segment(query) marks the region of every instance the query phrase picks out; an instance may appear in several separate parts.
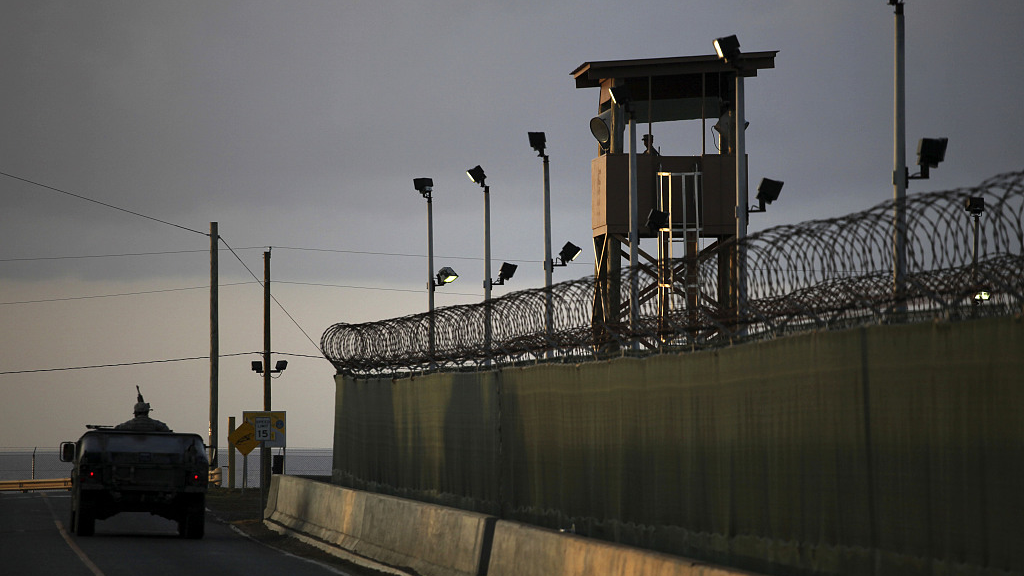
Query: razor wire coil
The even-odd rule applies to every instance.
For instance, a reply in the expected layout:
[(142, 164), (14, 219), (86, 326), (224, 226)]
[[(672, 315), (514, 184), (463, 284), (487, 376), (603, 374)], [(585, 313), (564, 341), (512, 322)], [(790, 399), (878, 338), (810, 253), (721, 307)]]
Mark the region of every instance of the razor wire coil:
[[(905, 293), (896, 296), (892, 282), (894, 199), (846, 216), (775, 227), (749, 235), (738, 244), (733, 239), (702, 252), (693, 263), (679, 258), (663, 264), (682, 271), (693, 265), (703, 305), (691, 308), (679, 294), (668, 295), (669, 307), (652, 297), (641, 303), (638, 322), (600, 320), (594, 313), (595, 295), (602, 288), (618, 292), (618, 302), (627, 302), (634, 274), (649, 280), (656, 267), (648, 265), (622, 269), (620, 276), (600, 286), (595, 275), (552, 285), (551, 330), (545, 326), (547, 288), (521, 290), (483, 303), (445, 307), (434, 310), (434, 349), (429, 353), (429, 312), (359, 324), (338, 323), (325, 330), (320, 348), (340, 373), (355, 376), (404, 375), (435, 370), (469, 370), (543, 361), (576, 362), (627, 354), (647, 354), (700, 349), (812, 330), (838, 329), (873, 323), (918, 321), (939, 318), (951, 319), (1019, 313), (1024, 305), (1024, 175), (1023, 171), (997, 175), (975, 187), (908, 195), (905, 206), (907, 229), (907, 269)], [(739, 310), (725, 310), (713, 301), (722, 260), (738, 247), (746, 254), (747, 298)], [(974, 262), (974, 222), (963, 206), (968, 197), (984, 197), (986, 208), (979, 221), (977, 266)], [(992, 296), (981, 307), (973, 297), (983, 288)], [(488, 311), (492, 327), (490, 341), (485, 341)]]

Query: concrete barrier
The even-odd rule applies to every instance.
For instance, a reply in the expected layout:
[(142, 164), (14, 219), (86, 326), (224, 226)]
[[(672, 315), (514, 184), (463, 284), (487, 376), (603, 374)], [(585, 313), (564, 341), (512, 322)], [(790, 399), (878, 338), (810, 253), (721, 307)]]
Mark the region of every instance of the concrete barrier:
[(296, 536), (335, 554), (377, 570), (390, 566), (392, 574), (418, 574), (424, 576), (586, 576), (606, 574), (620, 576), (752, 576), (752, 573), (702, 563), (682, 558), (507, 521), (497, 521), (494, 517), (398, 498), (359, 491), (291, 476), (274, 475), (265, 515), (268, 528)]
[(508, 521), (499, 521), (496, 525), (487, 576), (589, 576), (601, 574), (624, 576), (729, 576), (752, 575), (752, 573), (698, 562), (688, 559), (610, 543)]
[(484, 560), (495, 521), (492, 517), (399, 498), (369, 493), (290, 476), (274, 475), (265, 514), (267, 526), (273, 529), (286, 529), (310, 536), (353, 554), (393, 567), (425, 576), (476, 576), (485, 574)]

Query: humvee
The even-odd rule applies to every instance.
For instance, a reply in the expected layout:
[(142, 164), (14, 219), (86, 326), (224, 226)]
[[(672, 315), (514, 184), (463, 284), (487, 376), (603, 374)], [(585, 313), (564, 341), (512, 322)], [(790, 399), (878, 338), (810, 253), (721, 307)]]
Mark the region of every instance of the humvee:
[(121, 512), (148, 512), (177, 522), (178, 532), (182, 537), (197, 539), (204, 537), (205, 521), (205, 497), (207, 490), (209, 465), (202, 438), (198, 434), (114, 429), (107, 427), (96, 427), (86, 432), (77, 442), (63, 442), (60, 448), (61, 461), (74, 462), (71, 474), (72, 492), (70, 530), (80, 536), (90, 536), (94, 534), (95, 521), (105, 519)]

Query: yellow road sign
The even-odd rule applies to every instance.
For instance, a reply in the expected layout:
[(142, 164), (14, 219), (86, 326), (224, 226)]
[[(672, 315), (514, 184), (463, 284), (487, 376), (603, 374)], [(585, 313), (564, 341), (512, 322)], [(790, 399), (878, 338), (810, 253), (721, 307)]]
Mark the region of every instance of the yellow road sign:
[(235, 446), (243, 455), (247, 455), (260, 444), (255, 438), (255, 430), (253, 424), (248, 421), (245, 421), (229, 434), (228, 438), (229, 442)]
[(243, 421), (252, 425), (254, 433), (254, 440), (263, 444), (268, 447), (286, 447), (286, 411), (243, 411)]

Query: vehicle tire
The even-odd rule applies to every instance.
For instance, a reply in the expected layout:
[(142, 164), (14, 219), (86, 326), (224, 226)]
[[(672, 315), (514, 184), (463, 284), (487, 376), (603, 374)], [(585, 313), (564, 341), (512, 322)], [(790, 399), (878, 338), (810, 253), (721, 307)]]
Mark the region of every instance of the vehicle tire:
[(76, 521), (76, 516), (75, 509), (72, 507), (70, 514), (70, 518), (68, 526), (68, 531), (73, 534), (75, 533)]
[(198, 506), (193, 504), (189, 506), (184, 513), (178, 520), (178, 532), (181, 537), (191, 539), (199, 539), (203, 538), (205, 530), (205, 510), (203, 506)]
[(74, 531), (78, 536), (85, 537), (91, 536), (94, 534), (95, 524), (95, 518), (92, 510), (87, 507), (80, 507), (75, 516)]

